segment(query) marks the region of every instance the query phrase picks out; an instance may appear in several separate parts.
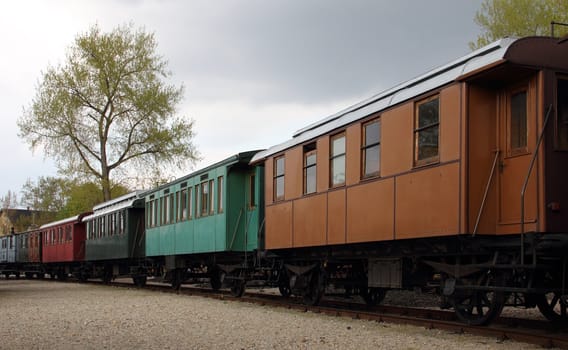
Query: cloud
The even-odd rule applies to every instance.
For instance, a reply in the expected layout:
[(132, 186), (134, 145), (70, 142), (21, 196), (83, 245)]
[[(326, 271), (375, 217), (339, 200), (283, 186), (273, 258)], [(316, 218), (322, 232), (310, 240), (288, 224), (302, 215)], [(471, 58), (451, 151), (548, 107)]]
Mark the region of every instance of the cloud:
[(468, 52), (467, 43), (475, 38), (477, 31), (472, 19), (482, 0), (385, 1), (355, 0), (347, 2), (336, 0), (243, 0), (195, 1), (119, 0), (88, 1), (56, 0), (48, 1), (3, 2), (0, 9), (0, 24), (4, 45), (0, 63), (2, 79), (0, 83), (0, 119), (2, 123), (0, 146), (4, 150), (18, 150), (5, 153), (1, 171), (10, 174), (0, 187), (0, 196), (9, 190), (18, 191), (25, 180), (54, 174), (53, 166), (44, 162), (40, 151), (34, 155), (17, 138), (16, 120), (32, 100), (41, 71), (62, 62), (75, 37), (96, 23), (105, 31), (129, 22), (155, 33), (159, 52), (169, 63), (173, 84), (186, 86), (185, 100), (178, 110), (196, 121), (197, 144), (205, 159), (199, 166), (212, 163), (243, 150), (268, 147), (286, 140), (298, 129), (392, 86), (452, 60)]

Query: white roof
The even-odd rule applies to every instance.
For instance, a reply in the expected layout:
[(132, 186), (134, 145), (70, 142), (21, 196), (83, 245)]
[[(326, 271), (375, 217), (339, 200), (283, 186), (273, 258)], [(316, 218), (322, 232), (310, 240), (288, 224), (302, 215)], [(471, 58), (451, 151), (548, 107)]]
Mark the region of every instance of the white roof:
[(472, 72), (480, 68), (502, 60), (507, 49), (516, 39), (505, 38), (474, 51), (469, 54), (406, 82), (384, 91), (365, 100), (295, 132), (292, 139), (269, 148), (256, 154), (250, 162), (254, 163), (260, 161), (272, 155), (330, 132), (365, 117), (452, 82), (461, 76)]
[(139, 196), (145, 191), (138, 190), (106, 202), (99, 204), (93, 208), (93, 214), (87, 216), (82, 220), (87, 221), (96, 217), (127, 208), (133, 207), (134, 203), (138, 200), (143, 200), (143, 197)]
[(71, 217), (54, 222), (51, 222), (43, 225), (39, 228), (42, 229), (60, 225), (63, 224), (76, 221), (79, 219), (79, 215), (77, 215), (72, 217)]

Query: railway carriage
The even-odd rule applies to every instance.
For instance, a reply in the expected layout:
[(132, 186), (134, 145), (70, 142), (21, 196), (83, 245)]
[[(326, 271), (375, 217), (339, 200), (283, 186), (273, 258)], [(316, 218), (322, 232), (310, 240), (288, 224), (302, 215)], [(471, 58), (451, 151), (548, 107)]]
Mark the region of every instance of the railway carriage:
[(53, 279), (56, 275), (57, 278), (63, 280), (67, 278), (69, 274), (78, 269), (84, 261), (85, 255), (85, 240), (86, 236), (84, 217), (91, 214), (90, 212), (79, 214), (79, 215), (43, 225), (40, 228), (42, 237), (41, 242), (42, 261), (47, 272)]
[(454, 308), (459, 318), (471, 324), (484, 324), (499, 314), (504, 305), (537, 306), (549, 319), (566, 321), (568, 299), (566, 290), (568, 231), (568, 41), (551, 38), (532, 37), (501, 40), (299, 130), (292, 139), (255, 155), (250, 163), (265, 165), (266, 249), (280, 256), (286, 262), (289, 292), (300, 294), (310, 303), (316, 303), (330, 283), (349, 292), (357, 291), (370, 303), (379, 302), (388, 289), (432, 287), (443, 295), (442, 306)]
[(262, 243), (261, 231), (263, 212), (261, 185), (263, 174), (258, 167), (247, 165), (255, 151), (241, 153), (152, 190), (144, 194), (146, 205), (146, 255), (158, 268), (157, 273), (161, 273), (176, 287), (188, 279), (209, 278), (214, 288), (220, 288), (223, 282), (231, 284), (235, 293), (240, 295), (244, 291), (245, 277), (241, 275), (247, 273), (249, 265), (254, 263), (254, 254)]
[(34, 277), (43, 278), (45, 274), (41, 259), (41, 234), (39, 228), (16, 234), (17, 255), (16, 259), (18, 267), (25, 275), (28, 278)]
[(85, 262), (78, 277), (85, 279), (92, 277), (102, 278), (104, 282), (109, 282), (113, 278), (123, 275), (132, 276), (134, 281), (138, 285), (145, 285), (146, 275), (143, 271), (143, 260), (145, 256), (145, 243), (144, 232), (145, 228), (144, 211), (144, 198), (140, 197), (141, 191), (136, 191), (95, 206), (92, 214), (83, 218), (86, 225), (87, 235), (85, 245)]
[(5, 275), (7, 279), (10, 275), (14, 275), (19, 278), (19, 271), (16, 265), (17, 250), (16, 237), (14, 233), (8, 235), (0, 238), (0, 273)]

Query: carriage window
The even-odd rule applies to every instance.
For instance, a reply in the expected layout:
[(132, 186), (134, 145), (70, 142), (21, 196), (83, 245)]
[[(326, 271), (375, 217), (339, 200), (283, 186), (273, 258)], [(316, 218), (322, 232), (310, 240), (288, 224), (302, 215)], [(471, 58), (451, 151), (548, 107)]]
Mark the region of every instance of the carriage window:
[(557, 142), (557, 149), (562, 150), (568, 150), (568, 80), (563, 79), (559, 79), (557, 85), (557, 118), (556, 122)]
[(102, 215), (100, 222), (100, 235), (101, 237), (105, 237), (106, 235), (106, 218), (103, 216)]
[(274, 200), (284, 200), (284, 176), (285, 160), (284, 156), (282, 156), (274, 159), (274, 173), (273, 182)]
[(152, 221), (152, 226), (155, 227), (157, 226), (159, 221), (158, 200), (156, 199), (152, 202), (153, 204), (153, 213), (152, 217), (153, 223)]
[(510, 105), (510, 123), (509, 127), (510, 137), (510, 149), (511, 153), (526, 152), (527, 142), (527, 91), (521, 91), (516, 93), (511, 96)]
[(195, 210), (195, 216), (198, 217), (200, 216), (199, 203), (199, 185), (196, 185), (194, 188), (194, 198), (195, 206), (194, 204)]
[(171, 223), (175, 222), (175, 215), (174, 200), (174, 193), (171, 193), (169, 196), (169, 222)]
[(152, 227), (152, 210), (151, 208), (152, 204), (153, 203), (150, 202), (146, 203), (146, 227)]
[(346, 154), (345, 135), (343, 132), (342, 134), (336, 135), (331, 138), (331, 159), (330, 163), (331, 187), (345, 185), (345, 162)]
[(125, 211), (123, 210), (116, 213), (117, 217), (117, 221), (118, 226), (117, 230), (117, 234), (122, 234), (124, 233), (125, 225)]
[(190, 187), (188, 188), (187, 201), (188, 205), (187, 206), (187, 211), (188, 211), (187, 215), (188, 219), (192, 219), (193, 215), (193, 207), (194, 209), (192, 198), (192, 187)]
[(111, 213), (109, 216), (109, 235), (113, 236), (116, 232), (116, 215), (115, 213)]
[(210, 180), (209, 183), (209, 214), (213, 215), (214, 213), (214, 180)]
[(183, 189), (179, 194), (179, 220), (184, 221), (188, 219), (188, 213), (187, 206), (188, 202), (187, 193), (187, 189)]
[(363, 133), (362, 142), (363, 142), (361, 156), (362, 154), (362, 176), (365, 178), (379, 175), (380, 167), (380, 154), (381, 132), (381, 127), (380, 120), (377, 119), (364, 124), (362, 129)]
[(439, 161), (439, 97), (435, 96), (420, 102), (416, 104), (415, 118), (414, 141), (415, 148), (414, 155), (415, 165), (421, 165)]
[(167, 195), (163, 197), (163, 203), (164, 207), (163, 212), (163, 224), (167, 224), (171, 221), (169, 219), (170, 217), (170, 212), (171, 208), (169, 198), (169, 196)]
[(256, 205), (256, 190), (255, 186), (256, 182), (255, 178), (255, 174), (251, 174), (249, 178), (249, 208), (253, 209)]
[(304, 146), (304, 183), (304, 194), (310, 194), (316, 192), (317, 153), (316, 147), (316, 143)]
[(218, 213), (222, 213), (224, 208), (223, 205), (223, 197), (224, 189), (223, 176), (219, 176), (221, 177), (218, 177), (217, 186), (217, 195), (218, 193), (217, 200), (217, 209)]
[(71, 226), (67, 226), (65, 229), (65, 240), (69, 242), (73, 241), (72, 240), (72, 228)]
[(203, 182), (201, 185), (201, 208), (200, 213), (201, 211), (201, 216), (205, 216), (208, 214), (209, 210), (209, 182)]

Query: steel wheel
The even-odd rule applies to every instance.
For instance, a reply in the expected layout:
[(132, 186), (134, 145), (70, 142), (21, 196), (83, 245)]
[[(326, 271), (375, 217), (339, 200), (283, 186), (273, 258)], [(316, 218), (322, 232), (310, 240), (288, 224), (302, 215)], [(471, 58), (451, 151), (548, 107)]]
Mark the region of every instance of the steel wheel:
[(568, 305), (561, 299), (559, 294), (555, 292), (550, 292), (537, 297), (537, 306), (541, 313), (549, 320), (553, 322), (562, 323), (568, 322), (568, 318), (567, 311)]
[(368, 306), (375, 306), (381, 303), (384, 299), (386, 295), (387, 290), (383, 288), (363, 288), (360, 292), (361, 295)]
[(304, 288), (303, 299), (304, 303), (308, 305), (317, 305), (321, 299), (325, 291), (325, 284), (326, 286), (325, 277), (325, 272), (320, 272), (319, 270), (315, 270), (310, 277), (310, 281), (305, 289)]
[(245, 288), (246, 282), (242, 280), (235, 280), (232, 286), (231, 287), (231, 294), (235, 297), (242, 297), (245, 291)]
[(134, 285), (138, 287), (144, 287), (146, 284), (147, 280), (147, 276), (145, 275), (134, 275), (132, 277)]
[(471, 325), (485, 325), (491, 322), (492, 320), (500, 315), (505, 303), (505, 293), (500, 291), (482, 290), (475, 289), (472, 287), (485, 287), (498, 286), (502, 285), (502, 281), (497, 281), (494, 275), (487, 271), (484, 275), (480, 276), (477, 283), (471, 284), (472, 289), (467, 289), (466, 285), (464, 289), (457, 290), (450, 299), (453, 305), (457, 318), (464, 323)]
[(172, 289), (177, 290), (181, 288), (182, 283), (184, 279), (184, 271), (180, 269), (176, 269), (171, 271), (172, 277), (171, 281)]
[(225, 273), (223, 272), (219, 269), (214, 269), (211, 273), (210, 280), (211, 288), (216, 291), (220, 289), (222, 286), (224, 278)]
[(286, 272), (284, 270), (280, 272), (280, 273), (278, 281), (278, 287), (280, 294), (284, 297), (288, 297), (292, 294), (291, 292), (290, 281)]

